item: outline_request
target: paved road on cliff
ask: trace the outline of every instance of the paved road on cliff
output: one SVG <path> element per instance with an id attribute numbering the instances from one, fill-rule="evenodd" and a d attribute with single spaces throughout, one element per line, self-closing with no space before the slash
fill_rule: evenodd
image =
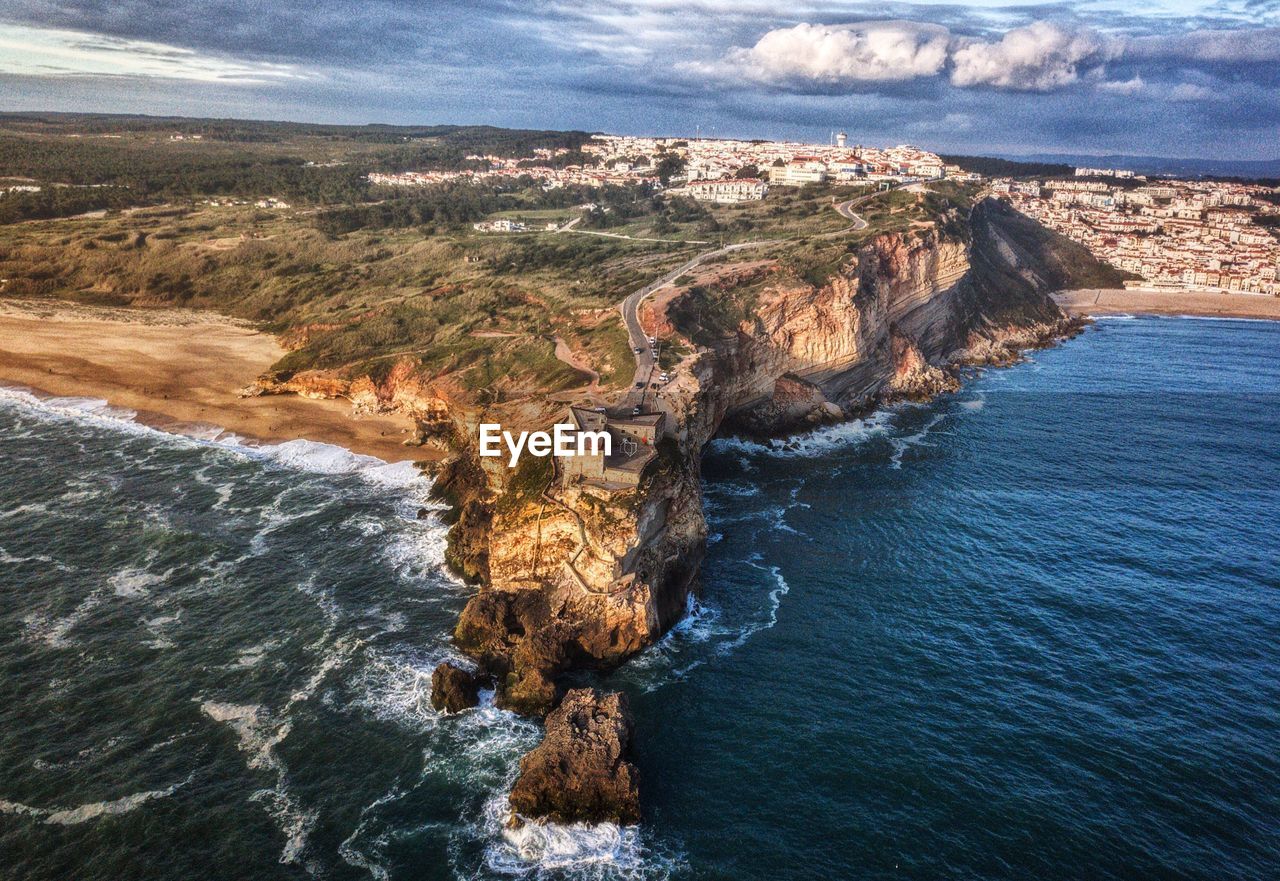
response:
<path id="1" fill-rule="evenodd" d="M 836 211 L 854 224 L 848 229 L 839 232 L 852 232 L 864 230 L 867 225 L 867 221 L 859 215 L 852 211 L 853 206 L 860 203 L 866 199 L 866 197 L 848 200 L 834 205 Z"/>
<path id="2" fill-rule="evenodd" d="M 628 332 L 629 341 L 635 355 L 636 369 L 631 385 L 622 402 L 625 409 L 642 406 L 652 378 L 656 363 L 639 318 L 639 307 L 644 300 L 656 292 L 672 284 L 675 280 L 709 259 L 742 250 L 768 244 L 778 240 L 759 240 L 729 245 L 698 255 L 656 280 L 632 292 L 620 303 L 620 311 Z M 873 197 L 874 193 L 837 203 L 833 207 L 839 214 L 852 222 L 852 226 L 821 236 L 830 237 L 866 229 L 867 221 L 851 209 Z"/>

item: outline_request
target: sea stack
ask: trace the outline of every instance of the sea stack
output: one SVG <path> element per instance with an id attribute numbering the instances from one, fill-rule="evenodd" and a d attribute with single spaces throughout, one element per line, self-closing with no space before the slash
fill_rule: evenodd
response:
<path id="1" fill-rule="evenodd" d="M 436 710 L 450 713 L 454 713 L 477 706 L 479 701 L 479 690 L 484 677 L 461 668 L 448 662 L 442 662 L 433 670 L 432 679 L 431 704 Z"/>
<path id="2" fill-rule="evenodd" d="M 633 824 L 640 821 L 638 771 L 629 759 L 633 725 L 627 698 L 621 693 L 602 694 L 594 689 L 581 688 L 569 691 L 557 709 L 546 717 L 544 741 L 520 761 L 520 774 L 508 798 L 515 814 L 524 819 L 544 819 L 560 823 L 576 822 Z"/>

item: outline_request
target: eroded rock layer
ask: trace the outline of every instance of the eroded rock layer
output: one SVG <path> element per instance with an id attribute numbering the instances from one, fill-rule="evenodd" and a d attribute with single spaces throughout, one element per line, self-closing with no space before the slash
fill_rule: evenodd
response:
<path id="1" fill-rule="evenodd" d="M 397 367 L 378 383 L 363 378 L 340 390 L 323 377 L 292 376 L 288 391 L 349 396 L 362 407 L 400 409 L 420 421 L 421 438 L 453 451 L 436 473 L 436 491 L 451 505 L 450 563 L 478 587 L 456 624 L 456 643 L 496 678 L 498 704 L 529 715 L 547 715 L 557 706 L 559 676 L 569 669 L 609 668 L 651 644 L 682 615 L 706 547 L 699 474 L 702 447 L 724 428 L 772 436 L 850 417 L 888 399 L 921 399 L 955 388 L 957 365 L 1008 363 L 1024 349 L 1054 340 L 1072 329 L 1047 292 L 1070 286 L 1073 268 L 1046 231 L 997 202 L 985 201 L 961 218 L 956 209 L 937 223 L 872 237 L 858 246 L 828 276 L 813 282 L 757 259 L 737 283 L 751 286 L 751 308 L 726 312 L 723 300 L 736 296 L 731 283 L 683 291 L 651 319 L 687 342 L 694 351 L 675 371 L 661 398 L 669 429 L 636 487 L 611 488 L 559 479 L 551 460 L 525 457 L 514 470 L 503 460 L 477 456 L 477 422 L 500 422 L 509 427 L 545 428 L 564 415 L 563 406 L 536 397 L 482 405 Z M 590 790 L 577 807 L 549 793 L 552 778 L 571 788 L 573 772 L 556 778 L 552 756 L 564 757 L 580 726 L 595 733 L 601 698 L 576 693 L 548 718 L 548 745 L 526 769 L 512 803 L 523 815 L 571 818 L 634 817 L 619 791 Z M 608 737 L 607 761 L 632 781 L 632 769 L 617 757 L 622 731 Z M 727 324 L 702 320 L 713 315 L 741 315 Z"/>

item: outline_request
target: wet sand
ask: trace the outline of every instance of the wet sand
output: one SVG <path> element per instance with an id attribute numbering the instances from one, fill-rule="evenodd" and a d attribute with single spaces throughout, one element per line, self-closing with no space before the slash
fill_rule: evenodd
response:
<path id="1" fill-rule="evenodd" d="M 240 397 L 238 393 L 285 353 L 272 336 L 221 316 L 178 310 L 157 311 L 95 308 L 66 303 L 34 303 L 0 299 L 0 383 L 21 386 L 47 395 L 97 398 L 137 412 L 139 421 L 173 431 L 176 422 L 219 426 L 242 437 L 268 442 L 304 439 L 332 444 L 389 461 L 414 460 L 438 455 L 434 450 L 402 446 L 411 426 L 407 419 L 392 416 L 354 417 L 347 401 L 306 399 L 292 396 Z"/>
<path id="2" fill-rule="evenodd" d="M 1213 293 L 1185 291 L 1159 292 L 1116 289 L 1060 291 L 1053 295 L 1059 306 L 1069 313 L 1077 315 L 1142 314 L 1280 319 L 1280 298 L 1262 295 Z"/>

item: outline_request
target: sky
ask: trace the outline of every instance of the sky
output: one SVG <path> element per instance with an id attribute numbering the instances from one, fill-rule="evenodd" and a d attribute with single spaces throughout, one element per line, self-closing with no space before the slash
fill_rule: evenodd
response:
<path id="1" fill-rule="evenodd" d="M 848 131 L 851 144 L 913 143 L 942 151 L 1015 154 L 1055 152 L 1245 159 L 1280 158 L 1280 0 L 1125 0 L 893 3 L 798 0 L 466 0 L 313 0 L 291 3 L 263 0 L 6 0 L 0 7 L 0 108 L 400 124 L 469 123 L 659 135 L 783 138 L 825 142 L 833 130 Z"/>

